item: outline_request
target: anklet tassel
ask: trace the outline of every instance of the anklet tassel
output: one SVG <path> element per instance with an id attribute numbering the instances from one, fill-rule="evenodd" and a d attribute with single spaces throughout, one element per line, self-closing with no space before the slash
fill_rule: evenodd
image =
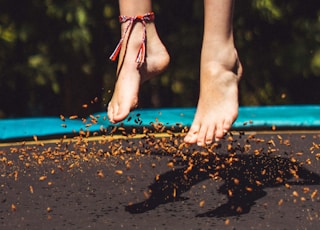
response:
<path id="1" fill-rule="evenodd" d="M 140 47 L 136 60 L 136 61 L 139 65 L 140 66 L 144 63 L 145 57 L 145 42 L 144 40 Z"/>
<path id="2" fill-rule="evenodd" d="M 146 54 L 145 50 L 146 48 L 146 23 L 154 21 L 155 16 L 153 12 L 151 12 L 144 15 L 140 15 L 133 17 L 123 16 L 119 16 L 119 22 L 122 23 L 129 21 L 129 23 L 124 32 L 119 42 L 114 51 L 110 57 L 110 61 L 115 61 L 117 58 L 119 54 L 123 44 L 123 42 L 128 32 L 128 36 L 127 40 L 128 40 L 131 34 L 131 32 L 133 28 L 134 23 L 139 22 L 143 23 L 144 29 L 144 30 L 141 44 L 137 55 L 136 62 L 137 62 L 139 67 L 144 63 Z"/>

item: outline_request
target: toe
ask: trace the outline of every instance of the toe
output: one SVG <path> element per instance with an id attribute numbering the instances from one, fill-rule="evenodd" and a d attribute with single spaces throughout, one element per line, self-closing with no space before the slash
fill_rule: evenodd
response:
<path id="1" fill-rule="evenodd" d="M 191 144 L 196 143 L 197 139 L 197 136 L 199 132 L 199 128 L 201 128 L 197 125 L 195 125 L 193 124 L 187 134 L 185 138 L 184 139 L 185 142 Z"/>
<path id="2" fill-rule="evenodd" d="M 217 128 L 215 134 L 215 138 L 219 140 L 223 138 L 224 134 L 224 131 L 223 126 L 220 122 L 217 126 Z"/>
<path id="3" fill-rule="evenodd" d="M 130 111 L 130 104 L 126 103 L 119 104 L 116 102 L 111 101 L 108 106 L 108 117 L 110 122 L 115 123 L 120 122 L 126 118 L 129 115 Z"/>
<path id="4" fill-rule="evenodd" d="M 119 108 L 115 114 L 114 112 L 113 119 L 116 122 L 124 121 L 123 120 L 129 115 L 130 111 L 131 110 L 124 110 Z"/>
<path id="5" fill-rule="evenodd" d="M 107 114 L 108 118 L 111 123 L 114 123 L 113 108 L 110 102 L 108 105 L 108 109 Z"/>
<path id="6" fill-rule="evenodd" d="M 225 132 L 225 133 L 230 130 L 231 127 L 233 123 L 233 120 L 226 120 L 223 125 L 223 129 Z"/>
<path id="7" fill-rule="evenodd" d="M 214 136 L 215 127 L 214 126 L 210 126 L 207 131 L 205 139 L 205 144 L 209 145 L 210 144 L 213 142 Z"/>
<path id="8" fill-rule="evenodd" d="M 197 145 L 200 146 L 201 146 L 205 145 L 206 141 L 207 127 L 203 125 L 202 125 L 198 134 L 197 141 Z"/>

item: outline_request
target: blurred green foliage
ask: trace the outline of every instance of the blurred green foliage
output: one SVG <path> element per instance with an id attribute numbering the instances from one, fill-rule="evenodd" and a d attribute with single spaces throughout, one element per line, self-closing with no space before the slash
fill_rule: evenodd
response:
<path id="1" fill-rule="evenodd" d="M 11 0 L 0 0 L 0 117 L 41 116 L 64 114 L 69 115 L 75 114 L 84 115 L 103 110 L 111 96 L 115 78 L 116 63 L 112 63 L 107 60 L 119 40 L 118 5 L 116 0 L 101 0 L 97 1 L 85 0 L 31 0 L 27 1 Z M 265 0 L 238 0 L 236 4 L 234 19 L 234 30 L 236 43 L 244 69 L 244 75 L 240 85 L 240 105 L 296 104 L 319 104 L 320 100 L 319 86 L 320 82 L 320 1 L 312 0 L 302 2 L 298 0 L 285 1 Z M 174 1 L 168 0 L 153 0 L 156 22 L 159 33 L 171 56 L 171 64 L 166 72 L 142 86 L 139 104 L 143 107 L 173 107 L 196 106 L 199 89 L 199 66 L 203 27 L 203 2 L 199 0 Z M 90 104 L 89 109 L 83 109 L 81 104 Z"/>

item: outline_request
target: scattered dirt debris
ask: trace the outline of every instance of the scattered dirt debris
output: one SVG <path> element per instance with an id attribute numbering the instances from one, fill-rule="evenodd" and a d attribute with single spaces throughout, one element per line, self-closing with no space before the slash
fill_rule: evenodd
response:
<path id="1" fill-rule="evenodd" d="M 289 203 L 305 202 L 309 201 L 320 202 L 318 191 L 313 185 L 320 185 L 319 175 L 311 170 L 319 166 L 320 152 L 320 137 L 317 133 L 312 137 L 304 134 L 299 137 L 300 141 L 312 140 L 310 146 L 302 148 L 293 148 L 295 141 L 290 134 L 274 134 L 265 136 L 252 132 L 230 132 L 219 142 L 200 147 L 184 143 L 183 138 L 188 129 L 179 125 L 171 127 L 167 127 L 157 121 L 147 128 L 138 126 L 129 128 L 118 126 L 107 128 L 101 127 L 100 132 L 91 133 L 87 130 L 80 130 L 76 137 L 70 138 L 65 136 L 53 143 L 43 140 L 34 135 L 33 142 L 22 142 L 0 150 L 0 186 L 3 191 L 14 181 L 19 181 L 21 177 L 37 177 L 33 183 L 24 188 L 30 195 L 34 196 L 42 189 L 54 189 L 57 174 L 62 178 L 81 172 L 86 178 L 86 168 L 99 166 L 95 171 L 95 176 L 99 181 L 111 177 L 115 177 L 130 183 L 135 183 L 135 178 L 130 171 L 142 157 L 152 157 L 149 166 L 138 162 L 140 174 L 147 174 L 149 169 L 154 171 L 154 181 L 146 191 L 140 191 L 145 201 L 138 205 L 135 201 L 127 201 L 127 212 L 138 213 L 153 207 L 147 202 L 157 200 L 161 203 L 182 199 L 182 194 L 191 189 L 200 181 L 207 180 L 222 184 L 217 191 L 228 199 L 213 211 L 198 216 L 204 216 L 217 215 L 218 211 L 225 210 L 225 217 L 234 215 L 238 216 L 249 212 L 250 208 L 259 198 L 264 197 L 266 188 L 281 188 L 290 191 L 278 200 L 270 200 L 280 208 Z M 167 172 L 157 172 L 160 160 L 164 156 L 169 157 L 166 163 Z M 21 207 L 19 202 L 9 203 L 3 200 L 2 205 L 7 205 L 12 212 L 17 212 Z M 98 117 L 90 115 L 88 119 L 82 119 L 88 128 L 91 124 L 97 124 Z M 197 206 L 202 209 L 208 208 L 210 201 L 200 197 Z M 50 204 L 46 209 L 48 220 L 54 218 L 55 208 Z M 137 125 L 141 124 L 141 118 L 138 113 L 135 117 L 129 117 L 128 121 L 133 119 Z M 113 166 L 112 175 L 103 166 L 106 161 Z M 318 208 L 308 215 L 317 220 Z M 224 224 L 230 226 L 232 222 L 231 218 L 225 218 Z M 174 172 L 177 177 L 166 178 L 168 172 Z M 36 180 L 41 181 L 42 187 L 36 186 Z M 270 203 L 259 204 L 267 209 Z M 137 193 L 132 186 L 128 192 Z M 65 122 L 65 117 L 60 115 L 61 121 Z M 202 186 L 203 191 L 207 191 L 208 187 Z M 68 119 L 79 119 L 74 115 Z M 82 108 L 87 108 L 89 104 L 84 104 Z M 302 185 L 298 190 L 296 185 Z"/>

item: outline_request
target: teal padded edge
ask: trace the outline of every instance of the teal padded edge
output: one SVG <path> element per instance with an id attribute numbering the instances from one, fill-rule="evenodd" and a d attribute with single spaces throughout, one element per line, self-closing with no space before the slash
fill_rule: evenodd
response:
<path id="1" fill-rule="evenodd" d="M 256 129 L 266 128 L 274 126 L 278 127 L 305 128 L 320 128 L 320 105 L 296 105 L 292 106 L 248 106 L 239 108 L 239 115 L 233 126 L 234 129 L 245 129 L 249 128 Z M 59 117 L 21 118 L 13 119 L 0 119 L 0 140 L 16 139 L 37 136 L 46 136 L 70 134 L 79 132 L 81 130 L 89 130 L 90 132 L 99 131 L 101 127 L 106 128 L 113 126 L 106 118 L 106 112 L 93 114 L 98 117 L 97 124 L 88 127 L 79 119 L 73 120 L 67 119 L 63 122 Z M 117 125 L 128 126 L 150 126 L 151 123 L 160 122 L 166 126 L 174 126 L 178 124 L 185 126 L 190 126 L 194 116 L 195 108 L 159 108 L 155 109 L 137 109 L 130 113 L 129 118 Z"/>

